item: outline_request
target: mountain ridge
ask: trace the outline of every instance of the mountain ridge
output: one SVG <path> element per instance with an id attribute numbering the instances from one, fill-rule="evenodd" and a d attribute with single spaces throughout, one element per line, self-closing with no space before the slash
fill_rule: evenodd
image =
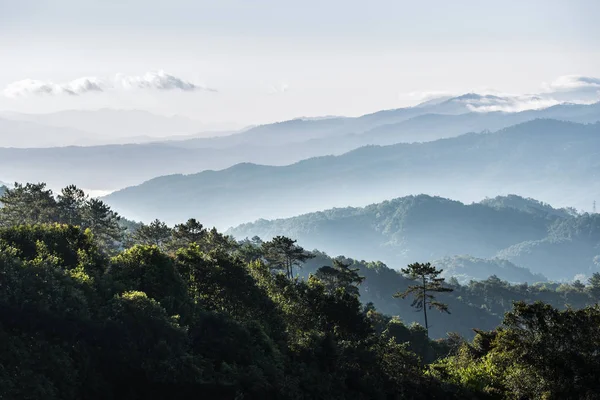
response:
<path id="1" fill-rule="evenodd" d="M 559 205 L 588 206 L 600 190 L 593 182 L 600 170 L 600 160 L 596 158 L 596 149 L 600 147 L 600 124 L 579 124 L 549 120 L 535 120 L 492 133 L 475 133 L 431 142 L 382 146 L 366 146 L 338 156 L 317 157 L 281 167 L 263 166 L 247 163 L 219 171 L 208 171 L 177 177 L 177 183 L 169 186 L 169 192 L 160 187 L 168 178 L 152 179 L 143 184 L 118 191 L 105 198 L 126 213 L 134 210 L 126 204 L 134 204 L 137 193 L 144 193 L 146 206 L 134 208 L 136 212 L 160 217 L 174 222 L 194 213 L 211 223 L 226 227 L 262 217 L 284 217 L 338 206 L 363 205 L 414 193 L 425 193 L 468 201 L 492 195 L 516 193 L 525 197 L 545 198 L 551 202 L 560 197 Z M 161 214 L 161 204 L 176 204 L 173 212 Z M 238 211 L 235 219 L 228 216 L 227 207 L 235 207 Z M 134 217 L 144 220 L 143 214 Z M 182 203 L 178 198 L 188 199 Z"/>

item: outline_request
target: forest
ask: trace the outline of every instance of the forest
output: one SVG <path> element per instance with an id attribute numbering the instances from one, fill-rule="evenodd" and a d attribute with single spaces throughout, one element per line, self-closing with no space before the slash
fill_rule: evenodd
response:
<path id="1" fill-rule="evenodd" d="M 381 260 L 397 268 L 414 261 L 431 261 L 444 266 L 445 274 L 450 273 L 465 284 L 471 279 L 485 279 L 493 274 L 511 282 L 540 282 L 548 280 L 573 280 L 577 274 L 591 275 L 598 268 L 600 257 L 600 215 L 593 213 L 582 213 L 570 208 L 555 208 L 539 201 L 514 195 L 500 196 L 469 204 L 440 197 L 424 195 L 410 195 L 359 208 L 352 207 L 338 208 L 283 219 L 269 220 L 263 219 L 229 229 L 227 233 L 239 238 L 258 236 L 266 240 L 278 235 L 291 236 L 309 248 L 316 248 L 330 253 Z"/>
<path id="2" fill-rule="evenodd" d="M 600 274 L 594 273 L 587 282 L 526 284 L 513 285 L 495 276 L 462 284 L 452 277 L 445 279 L 436 265 L 415 262 L 396 271 L 379 262 L 360 261 L 304 249 L 294 238 L 280 236 L 264 241 L 257 237 L 238 241 L 192 218 L 172 227 L 158 220 L 148 224 L 132 222 L 121 217 L 101 200 L 91 198 L 75 186 L 68 186 L 56 195 L 42 183 L 17 185 L 2 192 L 0 216 L 0 398 L 89 399 L 213 398 L 235 399 L 595 399 L 599 390 L 600 346 Z"/>

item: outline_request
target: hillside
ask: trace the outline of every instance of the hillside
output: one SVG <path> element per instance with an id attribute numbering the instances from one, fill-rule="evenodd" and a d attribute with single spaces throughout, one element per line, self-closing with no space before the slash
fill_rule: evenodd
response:
<path id="1" fill-rule="evenodd" d="M 513 282 L 539 282 L 547 278 L 555 280 L 571 279 L 578 274 L 591 275 L 596 269 L 594 258 L 600 254 L 600 215 L 583 214 L 579 216 L 561 215 L 561 210 L 550 208 L 551 212 L 531 212 L 509 207 L 498 207 L 497 203 L 516 201 L 517 196 L 501 197 L 470 205 L 441 198 L 422 195 L 400 198 L 361 208 L 334 209 L 291 218 L 270 221 L 264 220 L 241 225 L 227 232 L 238 238 L 257 236 L 267 239 L 280 235 L 295 237 L 307 248 L 317 247 L 330 253 L 381 260 L 397 270 L 412 262 L 433 260 L 446 270 L 446 277 L 455 276 L 464 283 L 470 279 L 485 279 L 491 275 Z M 528 211 L 541 203 L 530 199 L 519 198 L 522 205 L 529 203 Z"/>
<path id="2" fill-rule="evenodd" d="M 440 108 L 436 105 L 389 110 L 354 118 L 298 119 L 248 128 L 238 133 L 214 137 L 182 140 L 162 140 L 150 143 L 92 146 L 85 147 L 0 149 L 0 168 L 11 181 L 43 180 L 53 187 L 61 187 L 72 183 L 95 190 L 114 190 L 134 185 L 161 175 L 197 173 L 204 170 L 219 170 L 242 162 L 281 166 L 318 156 L 339 155 L 365 145 L 387 145 L 399 143 L 422 142 L 457 136 L 469 132 L 494 131 L 508 126 L 542 117 L 578 122 L 600 122 L 600 105 L 569 105 L 565 104 L 542 110 L 515 113 L 493 112 L 471 112 L 466 108 Z M 67 134 L 71 128 L 62 128 L 46 125 L 37 125 L 39 133 L 35 138 L 27 132 L 9 127 L 15 124 L 36 124 L 32 122 L 6 121 L 12 124 L 3 129 L 0 122 L 0 137 L 9 138 L 0 141 L 0 147 L 25 143 L 43 147 L 48 144 L 91 144 L 99 140 L 110 140 L 105 137 L 77 131 Z M 113 110 L 101 123 L 89 124 L 91 130 L 114 125 L 116 134 L 126 135 L 126 131 L 145 132 L 143 127 L 153 123 L 155 116 L 150 115 L 145 123 L 144 114 L 122 112 L 124 116 Z M 155 129 L 167 129 L 171 119 L 162 116 Z M 78 116 L 82 121 L 94 121 L 100 117 L 88 112 Z M 174 119 L 171 135 L 181 130 Z M 45 116 L 33 120 L 47 123 Z M 452 110 L 463 114 L 443 114 Z M 86 126 L 81 121 L 73 126 Z M 112 122 L 115 118 L 123 123 Z M 67 136 L 74 140 L 65 141 Z M 44 140 L 33 140 L 40 137 Z"/>
<path id="3" fill-rule="evenodd" d="M 403 293 L 418 282 L 384 264 L 330 256 L 318 250 L 308 252 L 287 237 L 265 242 L 257 237 L 239 242 L 192 219 L 171 228 L 157 220 L 148 226 L 120 220 L 110 207 L 71 186 L 63 190 L 58 198 L 42 184 L 17 185 L 0 199 L 0 275 L 7 284 L 0 285 L 1 347 L 0 398 L 89 399 L 122 398 L 124 384 L 129 398 L 162 398 L 165 391 L 178 398 L 192 398 L 202 392 L 212 398 L 304 398 L 394 398 L 400 393 L 415 393 L 407 398 L 434 399 L 512 398 L 513 388 L 503 388 L 502 397 L 488 395 L 487 387 L 457 379 L 472 369 L 483 382 L 513 382 L 515 372 L 529 381 L 539 376 L 539 363 L 513 360 L 512 356 L 533 349 L 546 356 L 543 365 L 551 364 L 557 347 L 574 368 L 594 368 L 600 293 L 600 273 L 594 273 L 586 283 L 511 284 L 494 275 L 482 280 L 460 284 L 461 270 L 475 268 L 481 274 L 522 270 L 509 262 L 460 257 L 435 261 L 447 270 L 442 292 L 428 290 L 447 313 L 429 312 L 429 320 Z M 498 213 L 513 227 L 520 219 L 547 220 L 552 236 L 597 238 L 594 216 L 562 217 L 515 209 L 512 204 L 541 203 L 525 199 L 494 199 L 494 204 L 509 204 L 505 207 L 476 204 L 468 206 L 443 199 L 421 196 L 398 200 L 398 207 L 386 229 L 411 228 L 413 209 L 447 207 L 472 226 L 469 213 L 502 228 Z M 488 232 L 480 227 L 483 236 L 502 243 L 503 231 Z M 429 212 L 429 227 L 439 218 L 444 225 L 453 219 Z M 441 271 L 434 269 L 421 279 L 431 282 Z M 349 209 L 337 213 L 351 218 L 361 210 Z M 539 398 L 535 384 L 525 398 Z M 586 348 L 592 349 L 583 362 L 579 355 Z M 596 380 L 588 377 L 585 387 L 594 387 Z M 374 207 L 384 217 L 389 207 Z M 295 269 L 290 271 L 290 248 Z M 577 340 L 566 342 L 577 331 Z"/>
<path id="4" fill-rule="evenodd" d="M 331 156 L 308 159 L 291 165 L 278 167 L 249 164 L 239 164 L 221 171 L 206 171 L 198 174 L 163 176 L 109 195 L 105 200 L 122 213 L 136 219 L 147 220 L 157 216 L 168 221 L 178 221 L 192 215 L 218 227 L 227 227 L 262 218 L 281 218 L 334 207 L 359 206 L 416 193 L 438 195 L 464 201 L 473 201 L 490 196 L 513 193 L 528 197 L 541 198 L 560 206 L 590 207 L 593 199 L 600 197 L 600 188 L 595 184 L 600 170 L 600 160 L 597 156 L 600 145 L 600 124 L 586 125 L 549 120 L 535 120 L 492 133 L 472 134 L 432 142 L 386 146 L 367 146 L 336 157 Z"/>
<path id="5" fill-rule="evenodd" d="M 494 112 L 471 112 L 459 114 L 439 114 L 431 113 L 420 115 L 398 123 L 384 124 L 363 133 L 357 138 L 364 144 L 372 144 L 387 145 L 402 142 L 423 142 L 452 137 L 469 132 L 495 131 L 536 119 L 553 119 L 581 123 L 593 123 L 600 120 L 600 103 L 589 105 L 581 105 L 563 104 L 539 110 L 531 110 L 511 113 L 498 111 Z"/>

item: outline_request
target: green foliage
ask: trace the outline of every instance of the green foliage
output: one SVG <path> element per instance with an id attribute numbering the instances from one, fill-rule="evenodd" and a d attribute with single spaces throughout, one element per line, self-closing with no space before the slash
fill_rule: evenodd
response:
<path id="1" fill-rule="evenodd" d="M 540 302 L 528 304 L 519 301 L 505 317 L 503 326 L 492 332 L 479 332 L 472 344 L 464 344 L 458 354 L 439 361 L 430 367 L 430 374 L 435 377 L 473 390 L 487 393 L 495 398 L 518 399 L 592 399 L 597 397 L 599 387 L 597 377 L 600 372 L 600 360 L 597 353 L 600 337 L 600 308 L 596 305 L 577 310 L 570 309 L 561 311 Z"/>
<path id="2" fill-rule="evenodd" d="M 44 183 L 34 184 L 28 183 L 24 185 L 16 183 L 14 189 L 6 189 L 0 197 L 0 226 L 11 226 L 23 224 L 38 224 L 59 223 L 78 226 L 91 231 L 96 237 L 97 242 L 104 251 L 111 252 L 115 251 L 123 238 L 123 230 L 120 225 L 121 217 L 102 201 L 97 199 L 91 199 L 80 189 L 73 185 L 65 187 L 55 199 L 51 190 L 47 189 Z"/>
<path id="3" fill-rule="evenodd" d="M 339 259 L 335 259 L 332 266 L 324 266 L 318 269 L 315 275 L 317 278 L 323 282 L 327 290 L 331 293 L 336 290 L 341 289 L 355 296 L 359 296 L 359 290 L 358 286 L 364 281 L 364 278 L 358 274 L 359 268 L 350 268 L 351 264 L 347 263 Z"/>
<path id="4" fill-rule="evenodd" d="M 73 225 L 38 225 L 6 227 L 0 230 L 0 351 L 0 398 L 62 399 L 163 398 L 165 393 L 176 398 L 196 398 L 199 392 L 211 398 L 329 398 L 334 399 L 451 398 L 455 392 L 422 374 L 422 361 L 404 345 L 375 328 L 374 309 L 366 313 L 355 291 L 342 289 L 329 290 L 315 275 L 306 280 L 271 273 L 271 268 L 262 261 L 264 254 L 248 265 L 244 263 L 240 246 L 233 246 L 228 238 L 215 231 L 206 231 L 186 246 L 165 251 L 154 245 L 135 245 L 109 259 L 99 250 L 98 237 Z M 355 269 L 340 261 L 338 266 L 352 277 L 352 288 L 358 281 Z"/>
<path id="5" fill-rule="evenodd" d="M 589 287 L 587 288 L 591 296 L 597 300 L 600 301 L 600 273 L 596 272 L 592 274 L 592 275 L 589 279 Z"/>
<path id="6" fill-rule="evenodd" d="M 185 247 L 193 243 L 197 244 L 205 242 L 208 235 L 207 229 L 199 222 L 195 219 L 191 218 L 185 224 L 176 224 L 172 231 L 172 243 L 169 245 L 173 248 L 178 248 Z"/>
<path id="7" fill-rule="evenodd" d="M 429 326 L 427 316 L 427 309 L 435 308 L 442 312 L 450 314 L 447 304 L 437 301 L 433 293 L 453 292 L 453 288 L 444 287 L 443 284 L 445 279 L 438 276 L 443 272 L 429 263 L 410 263 L 407 268 L 400 270 L 412 280 L 418 282 L 418 284 L 409 286 L 405 291 L 396 293 L 393 297 L 405 298 L 411 294 L 414 298 L 411 306 L 424 313 L 425 329 L 428 336 Z"/>
<path id="8" fill-rule="evenodd" d="M 465 283 L 472 279 L 485 279 L 492 274 L 511 282 L 536 282 L 549 280 L 569 280 L 573 278 L 572 268 L 564 268 L 565 264 L 584 272 L 595 272 L 598 268 L 593 260 L 597 256 L 600 243 L 600 215 L 578 214 L 570 210 L 556 209 L 534 200 L 513 195 L 485 200 L 480 203 L 467 204 L 439 197 L 419 195 L 398 198 L 360 208 L 338 208 L 270 221 L 260 220 L 230 229 L 228 233 L 240 238 L 256 235 L 269 240 L 274 234 L 292 237 L 308 248 L 318 248 L 331 254 L 343 254 L 384 261 L 390 265 L 406 265 L 416 260 L 433 260 L 447 272 L 462 276 L 460 280 Z M 464 255 L 468 257 L 445 258 Z"/>
<path id="9" fill-rule="evenodd" d="M 109 206 L 100 200 L 96 199 L 90 199 L 87 203 L 83 210 L 82 223 L 82 227 L 89 229 L 96 237 L 99 244 L 108 251 L 113 251 L 119 247 L 123 238 L 124 230 L 120 225 L 121 217 L 115 212 L 111 210 Z"/>
<path id="10" fill-rule="evenodd" d="M 54 222 L 59 222 L 59 212 L 56 201 L 53 196 L 52 190 L 46 188 L 46 183 L 40 183 L 36 184 L 28 183 L 24 185 L 16 183 L 14 188 L 6 190 L 0 199 L 3 206 L 0 210 L 0 225 L 8 226 L 20 224 L 30 224 Z"/>
<path id="11" fill-rule="evenodd" d="M 297 241 L 287 237 L 281 236 L 277 236 L 270 241 L 262 244 L 264 255 L 269 264 L 272 269 L 285 271 L 284 272 L 287 278 L 291 279 L 295 277 L 293 269 L 295 266 L 299 267 L 306 261 L 313 257 L 312 255 L 296 244 Z"/>
<path id="12" fill-rule="evenodd" d="M 137 244 L 148 245 L 154 245 L 164 250 L 171 239 L 172 229 L 163 222 L 157 219 L 147 225 L 142 223 L 138 229 L 133 233 L 132 238 L 133 242 Z"/>
<path id="13" fill-rule="evenodd" d="M 411 263 L 400 275 L 383 264 L 329 257 L 320 251 L 307 252 L 286 236 L 264 243 L 258 237 L 238 243 L 214 229 L 208 230 L 193 219 L 172 229 L 156 220 L 144 243 L 125 249 L 120 218 L 102 202 L 89 198 L 75 187 L 66 187 L 56 199 L 42 185 L 17 186 L 3 209 L 0 242 L 0 399 L 152 399 L 156 398 L 289 399 L 318 398 L 341 399 L 593 399 L 599 391 L 600 307 L 586 305 L 597 302 L 600 275 L 592 274 L 587 285 L 577 281 L 570 284 L 511 285 L 495 276 L 462 286 L 456 279 L 446 288 L 440 270 L 429 264 Z M 428 325 L 407 324 L 410 305 L 392 298 L 397 291 L 398 296 L 415 295 L 414 306 L 425 312 L 429 309 L 453 310 L 453 318 L 442 313 L 436 323 L 436 338 L 443 332 L 481 327 L 470 344 L 454 332 L 434 341 L 429 339 Z M 571 231 L 580 236 L 594 237 L 594 221 Z M 434 295 L 446 291 L 445 303 L 438 302 Z M 492 331 L 501 315 L 507 311 L 501 326 Z M 302 265 L 302 274 L 295 274 L 293 268 Z"/>

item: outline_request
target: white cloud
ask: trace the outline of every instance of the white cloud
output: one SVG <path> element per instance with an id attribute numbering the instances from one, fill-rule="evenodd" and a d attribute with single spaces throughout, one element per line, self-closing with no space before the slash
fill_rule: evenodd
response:
<path id="1" fill-rule="evenodd" d="M 544 84 L 543 86 L 546 90 L 550 92 L 563 91 L 569 91 L 585 89 L 600 90 L 600 79 L 598 78 L 584 76 L 578 75 L 566 75 L 558 78 L 550 84 Z"/>
<path id="2" fill-rule="evenodd" d="M 195 84 L 169 74 L 162 70 L 155 72 L 149 72 L 141 76 L 126 76 L 118 73 L 115 79 L 116 86 L 120 86 L 126 90 L 137 89 L 172 90 L 177 89 L 184 91 L 194 91 L 199 90 L 216 91 L 201 85 Z"/>
<path id="3" fill-rule="evenodd" d="M 420 106 L 427 106 L 439 104 L 447 100 L 464 105 L 467 110 L 475 112 L 492 112 L 496 111 L 509 112 L 517 112 L 536 109 L 541 109 L 564 103 L 590 104 L 600 101 L 600 79 L 588 76 L 574 75 L 566 75 L 558 78 L 551 83 L 543 83 L 539 93 L 527 94 L 521 94 L 507 93 L 488 88 L 479 88 L 471 90 L 468 94 L 461 95 L 456 92 L 435 91 L 415 92 L 408 93 L 409 97 L 420 101 Z"/>
<path id="4" fill-rule="evenodd" d="M 14 82 L 8 85 L 3 92 L 4 96 L 9 97 L 24 97 L 34 95 L 70 95 L 74 96 L 94 92 L 102 92 L 110 90 L 120 91 L 139 90 L 146 90 L 148 89 L 160 91 L 176 90 L 189 91 L 217 91 L 202 85 L 196 84 L 177 77 L 161 70 L 154 72 L 149 72 L 140 76 L 128 76 L 121 74 L 116 74 L 114 78 L 110 79 L 106 79 L 97 77 L 81 77 L 65 83 L 57 83 L 50 81 L 45 81 L 29 79 Z"/>
<path id="5" fill-rule="evenodd" d="M 468 109 L 475 112 L 493 112 L 497 111 L 506 112 L 518 112 L 522 111 L 547 108 L 562 103 L 554 98 L 545 98 L 535 95 L 517 95 L 519 96 L 502 97 L 498 97 L 494 99 L 488 99 L 484 101 L 475 102 L 471 102 L 466 105 Z"/>
<path id="6" fill-rule="evenodd" d="M 101 92 L 107 89 L 109 86 L 105 81 L 99 78 L 95 77 L 83 77 L 74 80 L 68 83 L 67 88 L 72 92 L 76 94 L 82 94 L 88 92 Z"/>
<path id="7" fill-rule="evenodd" d="M 282 93 L 286 93 L 289 89 L 289 85 L 286 83 L 281 83 L 278 85 L 269 85 L 268 89 L 268 93 L 271 94 Z"/>

